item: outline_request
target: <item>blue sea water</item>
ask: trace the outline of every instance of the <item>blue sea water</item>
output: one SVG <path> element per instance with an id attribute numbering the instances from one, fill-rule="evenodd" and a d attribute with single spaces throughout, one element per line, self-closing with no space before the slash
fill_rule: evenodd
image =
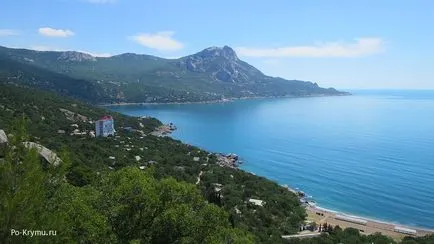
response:
<path id="1" fill-rule="evenodd" d="M 304 191 L 309 195 L 322 207 L 350 214 L 403 224 L 430 228 L 434 228 L 434 91 L 424 91 L 383 90 L 379 91 L 353 91 L 353 96 L 243 100 L 227 103 L 201 104 L 185 104 L 112 106 L 111 109 L 125 114 L 137 116 L 149 115 L 166 122 L 174 122 L 178 128 L 173 137 L 209 150 L 228 153 L 232 152 L 241 156 L 245 163 L 241 166 L 243 169 Z"/>

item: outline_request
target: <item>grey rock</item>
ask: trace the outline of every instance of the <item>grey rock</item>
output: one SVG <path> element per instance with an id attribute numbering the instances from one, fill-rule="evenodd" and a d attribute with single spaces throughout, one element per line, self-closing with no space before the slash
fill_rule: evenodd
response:
<path id="1" fill-rule="evenodd" d="M 31 149 L 36 149 L 41 157 L 42 157 L 49 163 L 55 166 L 58 166 L 62 161 L 57 155 L 57 154 L 45 147 L 37 143 L 31 142 L 23 142 L 26 148 Z"/>
<path id="2" fill-rule="evenodd" d="M 8 143 L 8 138 L 5 132 L 3 131 L 5 130 L 0 130 L 0 144 L 4 144 Z"/>
<path id="3" fill-rule="evenodd" d="M 89 54 L 73 51 L 65 51 L 67 52 L 62 52 L 58 58 L 59 61 L 75 62 L 90 61 L 96 61 L 96 58 Z"/>
<path id="4" fill-rule="evenodd" d="M 223 48 L 217 47 L 210 47 L 198 53 L 179 59 L 178 66 L 183 67 L 189 71 L 203 73 L 210 73 L 210 77 L 212 80 L 236 83 L 249 83 L 256 82 L 255 77 L 262 77 L 264 74 L 252 66 L 240 60 L 233 49 L 225 45 Z"/>

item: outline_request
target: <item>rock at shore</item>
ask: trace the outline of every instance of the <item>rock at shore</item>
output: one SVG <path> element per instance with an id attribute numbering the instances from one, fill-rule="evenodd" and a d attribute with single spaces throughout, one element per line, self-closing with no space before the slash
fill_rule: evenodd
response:
<path id="1" fill-rule="evenodd" d="M 173 123 L 169 123 L 169 124 L 158 126 L 160 127 L 155 128 L 155 130 L 149 134 L 152 134 L 150 135 L 161 137 L 161 136 L 165 136 L 171 133 L 175 130 L 177 129 L 175 125 Z"/>
<path id="2" fill-rule="evenodd" d="M 238 166 L 239 159 L 238 155 L 231 153 L 226 155 L 224 154 L 216 154 L 217 158 L 217 164 L 220 166 L 224 167 L 237 168 Z"/>

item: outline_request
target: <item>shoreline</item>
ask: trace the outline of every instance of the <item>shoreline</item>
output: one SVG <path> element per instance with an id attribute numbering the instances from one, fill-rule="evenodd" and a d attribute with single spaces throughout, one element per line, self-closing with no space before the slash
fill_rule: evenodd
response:
<path id="1" fill-rule="evenodd" d="M 377 223 L 380 224 L 385 224 L 410 228 L 427 232 L 431 232 L 434 233 L 434 229 L 431 229 L 427 227 L 413 225 L 397 223 L 389 220 L 385 220 L 377 219 L 374 217 L 367 217 L 351 214 L 353 213 L 343 212 L 338 210 L 334 210 L 326 208 L 317 205 L 313 207 L 307 207 L 315 210 L 322 211 L 330 213 L 344 215 L 350 217 L 364 220 Z"/>
<path id="2" fill-rule="evenodd" d="M 406 236 L 416 236 L 420 237 L 425 235 L 434 234 L 434 230 L 427 227 L 402 224 L 387 220 L 376 219 L 375 217 L 366 217 L 347 212 L 343 212 L 339 210 L 335 210 L 322 207 L 319 205 L 305 192 L 297 188 L 293 188 L 285 184 L 278 184 L 282 187 L 295 194 L 298 198 L 301 204 L 306 210 L 307 216 L 305 221 L 313 221 L 319 224 L 327 223 L 333 226 L 339 225 L 342 228 L 354 228 L 359 230 L 361 234 L 365 234 L 367 235 L 379 232 L 396 240 L 400 240 Z M 363 225 L 334 218 L 339 215 L 366 221 L 367 225 Z M 412 235 L 401 233 L 394 231 L 394 227 L 401 227 L 417 231 L 416 235 Z M 238 155 L 231 153 L 227 154 L 219 152 L 214 152 L 214 154 L 219 155 L 225 158 L 232 155 L 236 156 L 238 162 Z M 256 175 L 256 173 L 242 169 L 240 164 L 235 164 L 231 167 Z M 173 137 L 171 133 L 175 130 L 169 130 L 165 136 Z M 163 126 L 170 125 L 176 127 L 174 124 L 171 123 Z M 323 215 L 319 215 L 316 213 L 322 213 Z M 226 165 L 220 165 L 223 166 L 229 167 Z"/>
<path id="3" fill-rule="evenodd" d="M 290 187 L 286 184 L 281 186 L 297 195 L 301 203 L 305 207 L 307 215 L 306 221 L 312 221 L 318 224 L 322 224 L 326 223 L 334 226 L 338 225 L 342 228 L 354 228 L 359 230 L 361 234 L 365 234 L 367 235 L 379 232 L 396 240 L 400 240 L 406 236 L 416 236 L 420 237 L 425 235 L 434 234 L 434 230 L 427 227 L 396 223 L 392 221 L 376 219 L 375 217 L 367 217 L 359 216 L 354 214 L 321 207 L 317 203 L 312 200 L 307 200 L 304 192 Z M 415 235 L 396 232 L 395 227 L 404 228 L 417 231 Z M 366 222 L 366 224 L 362 224 L 350 221 L 342 220 L 337 216 L 343 216 Z"/>
<path id="4" fill-rule="evenodd" d="M 351 96 L 352 94 L 348 92 L 347 93 L 331 95 L 325 94 L 310 95 L 302 96 L 269 96 L 249 97 L 231 98 L 215 100 L 204 101 L 200 101 L 172 102 L 127 102 L 113 103 L 109 103 L 97 104 L 97 106 L 105 107 L 116 106 L 120 106 L 141 105 L 165 105 L 176 104 L 180 105 L 185 104 L 209 104 L 224 103 L 233 102 L 241 100 L 249 100 L 268 99 L 291 98 L 302 98 L 325 97 L 332 97 L 347 96 Z"/>
<path id="5" fill-rule="evenodd" d="M 292 188 L 287 185 L 279 185 L 281 186 L 297 195 L 302 205 L 306 210 L 307 216 L 305 220 L 307 221 L 311 220 L 319 224 L 327 223 L 333 226 L 339 225 L 342 228 L 354 228 L 359 230 L 361 234 L 365 234 L 367 235 L 379 232 L 394 239 L 399 240 L 406 236 L 423 236 L 431 234 L 434 234 L 434 229 L 430 229 L 429 227 L 397 223 L 392 220 L 385 220 L 377 219 L 374 217 L 366 217 L 360 216 L 347 212 L 343 212 L 322 207 L 318 205 L 302 191 L 298 189 Z M 193 102 L 188 102 L 180 103 L 176 102 L 168 103 L 123 103 L 100 105 L 103 106 L 113 106 L 136 105 L 157 105 L 170 104 L 215 103 L 220 103 L 233 102 L 239 100 L 246 100 L 274 98 L 297 98 L 320 97 L 327 96 L 325 95 L 316 95 L 318 96 L 288 97 L 251 97 L 232 99 L 219 100 L 215 101 Z M 340 219 L 336 219 L 337 215 L 358 219 L 368 222 L 365 224 L 360 224 Z M 417 231 L 414 235 L 396 232 L 395 227 L 405 228 Z M 247 171 L 237 165 L 236 168 L 257 175 L 253 172 Z M 352 94 L 344 94 L 342 95 L 334 95 L 337 96 L 346 96 Z M 165 135 L 172 137 L 170 132 Z M 216 152 L 214 153 L 223 155 L 225 154 Z M 322 214 L 324 215 L 318 215 L 318 213 Z"/>
<path id="6" fill-rule="evenodd" d="M 410 226 L 403 224 L 398 224 L 391 222 L 383 221 L 370 218 L 361 217 L 332 210 L 333 211 L 316 206 L 305 206 L 307 216 L 306 221 L 312 221 L 318 224 L 322 224 L 326 223 L 335 226 L 339 225 L 343 229 L 347 228 L 351 228 L 358 229 L 361 234 L 369 235 L 379 232 L 384 235 L 388 236 L 396 240 L 400 240 L 406 236 L 415 236 L 420 237 L 432 234 L 434 233 L 434 230 L 427 229 L 422 227 L 418 227 Z M 395 230 L 396 227 L 407 229 L 410 231 L 415 231 L 415 233 L 400 233 Z M 362 224 L 346 220 L 342 220 L 341 216 L 353 218 L 365 223 Z"/>

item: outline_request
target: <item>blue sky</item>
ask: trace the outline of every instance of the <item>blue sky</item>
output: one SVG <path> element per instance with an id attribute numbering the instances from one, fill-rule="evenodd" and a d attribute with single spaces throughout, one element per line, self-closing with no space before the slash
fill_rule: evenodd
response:
<path id="1" fill-rule="evenodd" d="M 207 47 L 228 45 L 236 50 L 240 58 L 255 66 L 268 75 L 318 82 L 321 86 L 342 88 L 397 88 L 434 89 L 434 1 L 428 0 L 380 0 L 349 1 L 339 0 L 318 0 L 314 1 L 276 0 L 263 1 L 241 0 L 234 1 L 174 0 L 23 0 L 2 0 L 0 4 L 0 45 L 45 50 L 77 50 L 101 56 L 113 55 L 126 52 L 144 53 L 164 57 L 178 57 L 197 52 Z"/>

